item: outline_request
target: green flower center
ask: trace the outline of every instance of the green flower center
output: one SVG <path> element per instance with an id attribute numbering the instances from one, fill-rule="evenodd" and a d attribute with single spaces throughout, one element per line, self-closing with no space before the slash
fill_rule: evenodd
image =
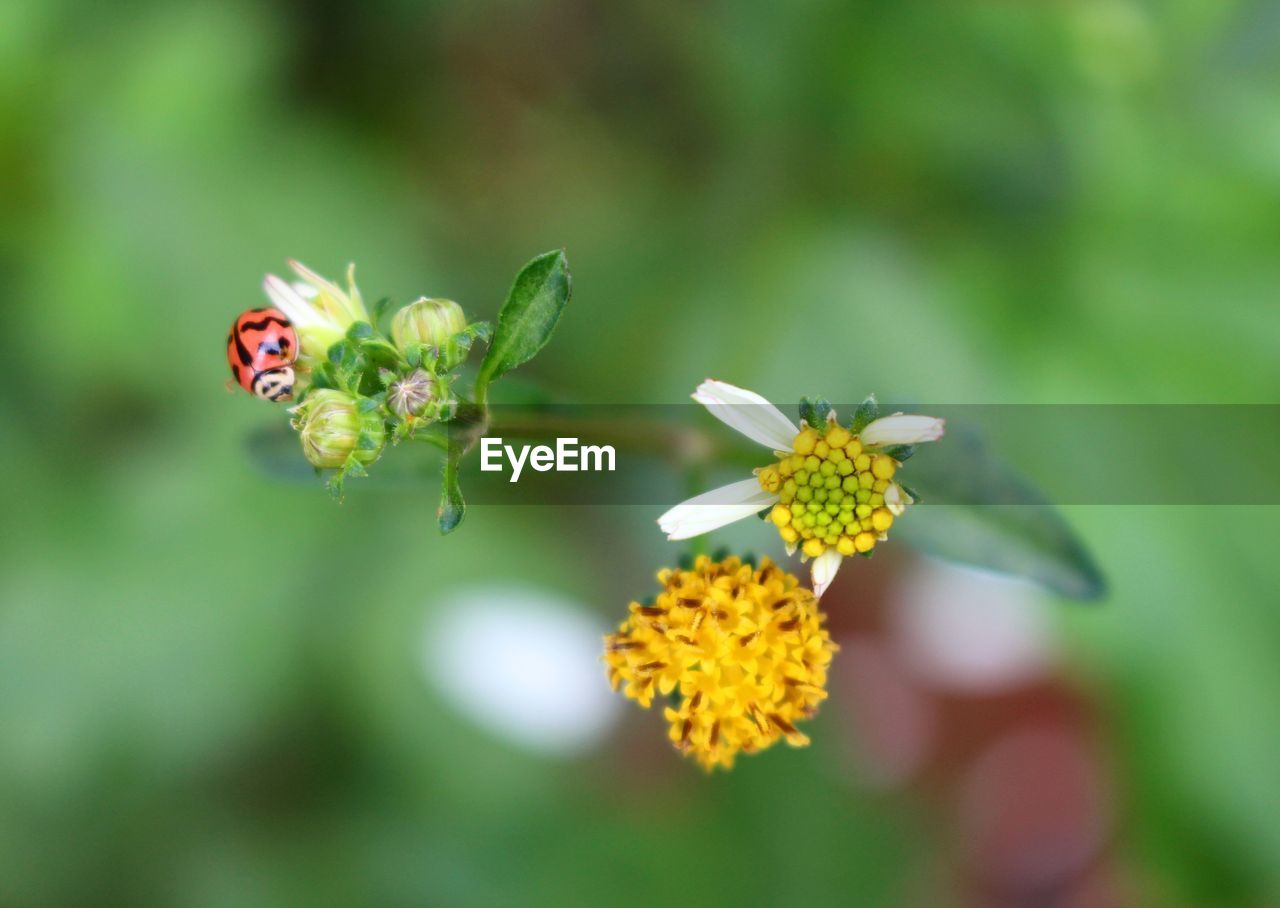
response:
<path id="1" fill-rule="evenodd" d="M 816 557 L 833 547 L 842 555 L 870 552 L 893 524 L 894 516 L 885 498 L 899 463 L 887 454 L 869 450 L 843 426 L 830 426 L 824 434 L 808 426 L 795 437 L 793 451 L 774 464 L 755 471 L 762 489 L 779 494 L 779 501 L 769 515 L 785 542 L 800 545 L 805 556 Z"/>

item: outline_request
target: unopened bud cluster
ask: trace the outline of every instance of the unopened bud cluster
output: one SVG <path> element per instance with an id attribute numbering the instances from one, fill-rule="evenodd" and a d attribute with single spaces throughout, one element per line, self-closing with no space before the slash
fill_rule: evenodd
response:
<path id="1" fill-rule="evenodd" d="M 844 556 L 870 552 L 891 527 L 902 496 L 892 481 L 899 464 L 891 455 L 869 449 L 846 428 L 834 424 L 823 432 L 807 426 L 793 439 L 793 452 L 781 458 L 777 464 L 761 468 L 756 475 L 762 488 L 780 497 L 768 515 L 786 543 L 800 546 L 806 557 L 818 557 L 831 547 Z"/>
<path id="2" fill-rule="evenodd" d="M 244 388 L 267 400 L 301 400 L 291 411 L 306 459 L 317 468 L 337 471 L 330 481 L 331 491 L 340 496 L 344 477 L 362 474 L 381 454 L 387 442 L 406 439 L 435 422 L 452 419 L 458 405 L 452 386 L 475 341 L 490 338 L 488 323 L 469 324 L 461 307 L 452 300 L 421 298 L 394 312 L 387 334 L 379 328 L 381 303 L 371 312 L 365 306 L 351 265 L 343 288 L 297 262 L 290 262 L 296 282 L 268 274 L 263 286 L 274 308 L 248 310 L 236 321 L 228 338 L 228 358 L 234 376 Z M 288 393 L 270 393 L 287 377 Z"/>

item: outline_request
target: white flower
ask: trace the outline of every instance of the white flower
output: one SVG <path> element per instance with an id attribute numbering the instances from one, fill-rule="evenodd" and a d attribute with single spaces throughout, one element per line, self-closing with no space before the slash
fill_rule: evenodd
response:
<path id="1" fill-rule="evenodd" d="M 739 481 L 696 496 L 665 512 L 657 522 L 672 541 L 694 537 L 768 509 L 789 553 L 801 548 L 804 559 L 812 559 L 811 576 L 815 593 L 820 596 L 832 582 L 844 557 L 871 551 L 913 499 L 892 479 L 900 463 L 882 447 L 934 441 L 943 435 L 944 422 L 933 417 L 897 414 L 869 422 L 858 435 L 839 425 L 834 412 L 828 413 L 827 426 L 797 428 L 781 411 L 758 394 L 709 378 L 691 396 L 725 424 L 774 452 L 776 463 L 754 470 L 755 479 Z"/>
<path id="2" fill-rule="evenodd" d="M 298 333 L 304 357 L 317 362 L 325 357 L 330 346 L 342 338 L 353 323 L 360 321 L 369 322 L 369 317 L 354 278 L 355 264 L 347 266 L 347 290 L 343 289 L 296 261 L 290 259 L 289 264 L 300 280 L 290 284 L 276 275 L 269 274 L 264 278 L 263 288 L 274 306 L 281 310 L 292 323 Z"/>

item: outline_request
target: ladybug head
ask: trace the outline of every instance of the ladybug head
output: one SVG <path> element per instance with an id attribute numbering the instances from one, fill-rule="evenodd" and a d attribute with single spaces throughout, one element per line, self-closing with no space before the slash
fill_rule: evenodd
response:
<path id="1" fill-rule="evenodd" d="M 284 402 L 292 399 L 295 377 L 293 367 L 286 366 L 263 371 L 256 374 L 253 381 L 252 390 L 256 396 L 274 402 Z"/>

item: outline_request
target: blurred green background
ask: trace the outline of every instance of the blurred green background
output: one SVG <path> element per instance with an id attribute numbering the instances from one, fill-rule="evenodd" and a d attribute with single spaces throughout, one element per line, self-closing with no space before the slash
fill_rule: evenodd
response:
<path id="1" fill-rule="evenodd" d="M 891 788 L 862 784 L 853 768 L 870 733 L 843 706 L 858 696 L 835 688 L 806 751 L 774 750 L 710 779 L 668 752 L 660 717 L 620 706 L 587 747 L 551 753 L 484 725 L 432 678 L 441 616 L 477 583 L 556 597 L 605 632 L 674 554 L 650 524 L 660 509 L 477 508 L 448 540 L 433 527 L 437 491 L 351 489 L 340 507 L 315 483 L 281 483 L 254 469 L 244 439 L 282 414 L 225 388 L 224 334 L 237 311 L 263 303 L 258 282 L 291 255 L 332 276 L 354 259 L 367 297 L 447 296 L 491 319 L 516 269 L 536 252 L 567 247 L 576 295 L 551 345 L 525 372 L 570 402 L 678 402 L 708 374 L 790 401 L 811 393 L 856 400 L 868 391 L 947 403 L 1274 403 L 1280 380 L 1280 8 L 1272 3 L 726 3 L 121 2 L 0 0 L 0 289 L 5 303 L 0 581 L 0 903 L 7 905 L 1123 904 L 1260 905 L 1280 901 L 1280 622 L 1276 508 L 1076 507 L 1067 513 L 1106 569 L 1113 591 L 1100 605 L 1051 602 L 1044 609 L 1054 661 L 1037 683 L 1065 700 L 1103 784 L 1085 848 L 1053 839 L 1015 868 L 986 866 L 972 847 L 966 746 L 939 747 L 924 771 Z M 1010 692 L 963 696 L 962 738 L 1008 707 Z M 890 599 L 843 577 L 845 608 L 883 615 Z M 917 564 L 903 551 L 866 571 L 888 589 Z M 879 647 L 889 625 L 854 622 L 841 632 Z M 1098 456 L 1105 439 L 1080 438 L 1081 457 Z M 740 536 L 763 550 L 775 542 L 748 526 Z"/>

